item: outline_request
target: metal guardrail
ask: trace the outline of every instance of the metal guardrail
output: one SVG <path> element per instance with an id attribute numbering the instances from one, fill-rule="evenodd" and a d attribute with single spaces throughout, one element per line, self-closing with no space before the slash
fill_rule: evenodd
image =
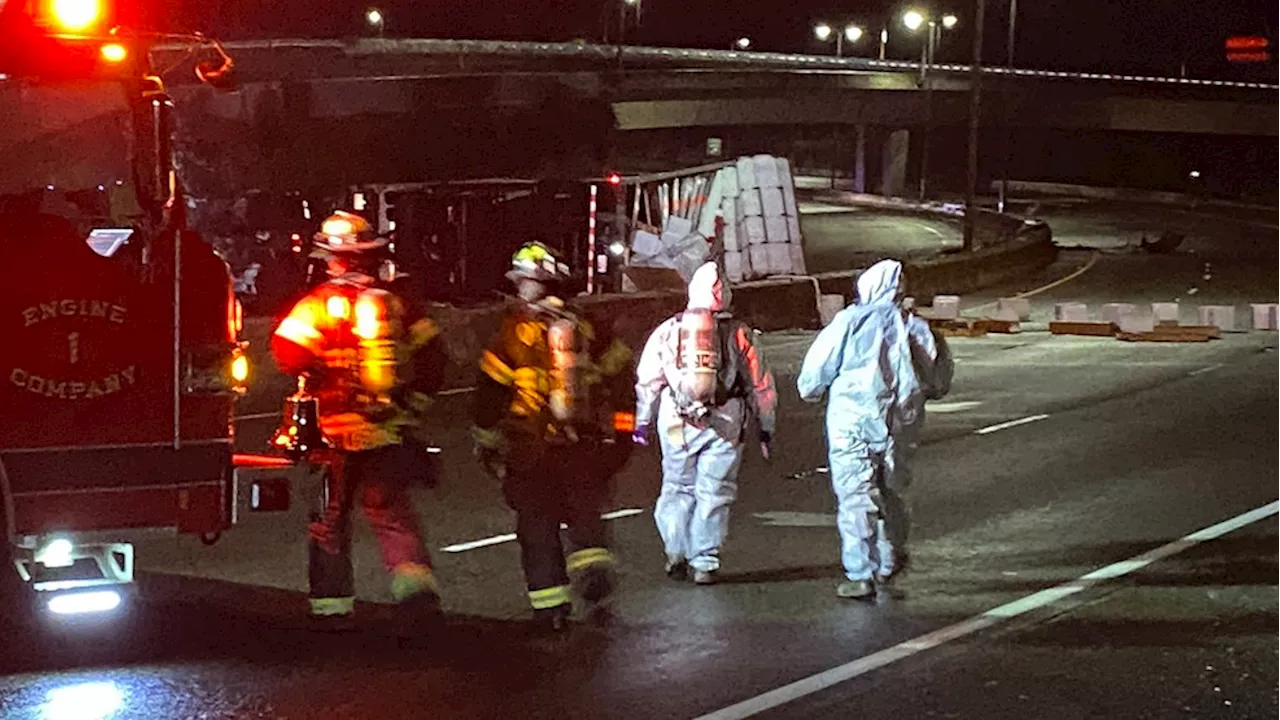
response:
<path id="1" fill-rule="evenodd" d="M 895 72 L 919 72 L 922 65 L 918 62 L 786 53 L 633 46 L 616 46 L 580 43 L 548 43 L 480 40 L 406 39 L 370 39 L 349 40 L 290 40 L 236 41 L 223 44 L 229 50 L 313 50 L 326 49 L 351 56 L 394 55 L 458 55 L 542 58 L 575 58 L 590 61 L 632 63 L 700 63 L 794 70 L 808 69 Z M 1096 81 L 1263 90 L 1280 90 L 1277 84 L 1129 74 L 1073 72 L 991 66 L 981 69 L 985 76 Z M 941 63 L 928 66 L 932 72 L 966 74 L 971 71 L 969 65 Z"/>

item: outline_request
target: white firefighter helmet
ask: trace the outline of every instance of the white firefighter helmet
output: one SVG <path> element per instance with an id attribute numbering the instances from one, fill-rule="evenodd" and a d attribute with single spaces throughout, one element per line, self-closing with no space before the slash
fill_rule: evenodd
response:
<path id="1" fill-rule="evenodd" d="M 336 211 L 322 222 L 320 232 L 315 235 L 314 241 L 317 249 L 327 253 L 357 253 L 380 249 L 388 245 L 387 238 L 377 237 L 370 223 L 361 216 L 344 211 Z"/>

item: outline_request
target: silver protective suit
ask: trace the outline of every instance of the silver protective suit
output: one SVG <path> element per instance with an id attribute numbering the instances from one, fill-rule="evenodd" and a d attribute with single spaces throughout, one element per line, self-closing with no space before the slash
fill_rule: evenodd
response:
<path id="1" fill-rule="evenodd" d="M 687 560 L 694 570 L 715 571 L 720 567 L 720 550 L 728 533 L 729 509 L 737 494 L 737 475 L 743 458 L 743 436 L 748 416 L 755 415 L 763 433 L 774 433 L 777 396 L 773 377 L 749 330 L 726 313 L 730 292 L 714 263 L 707 263 L 694 273 L 689 286 L 688 310 L 712 310 L 733 333 L 728 345 L 748 381 L 747 392 L 711 409 L 709 421 L 700 427 L 685 420 L 679 411 L 680 370 L 677 364 L 678 316 L 667 319 L 648 338 L 637 367 L 636 427 L 651 427 L 657 432 L 662 453 L 663 484 L 655 509 L 655 520 L 669 558 Z"/>
<path id="2" fill-rule="evenodd" d="M 847 579 L 857 581 L 890 576 L 897 570 L 908 534 L 909 514 L 904 495 L 910 483 L 910 463 L 924 418 L 924 402 L 949 390 L 951 374 L 949 357 L 924 320 L 905 314 L 898 304 L 902 264 L 886 259 L 863 272 L 856 281 L 857 301 L 840 312 L 819 334 L 806 354 L 797 383 L 800 395 L 805 401 L 816 402 L 829 393 L 826 421 L 830 472 L 837 501 L 837 521 L 842 543 L 842 559 Z"/>

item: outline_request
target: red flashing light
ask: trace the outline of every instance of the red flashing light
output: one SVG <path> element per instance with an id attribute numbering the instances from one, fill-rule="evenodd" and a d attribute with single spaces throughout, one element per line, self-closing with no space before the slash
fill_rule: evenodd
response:
<path id="1" fill-rule="evenodd" d="M 1258 51 L 1254 52 L 1228 52 L 1226 57 L 1229 62 L 1266 62 L 1270 60 L 1270 54 L 1265 51 Z"/>
<path id="2" fill-rule="evenodd" d="M 1228 51 L 1247 50 L 1260 50 L 1269 47 L 1269 39 L 1259 36 L 1231 36 L 1225 42 L 1225 46 Z"/>
<path id="3" fill-rule="evenodd" d="M 607 175 L 606 180 L 609 185 L 617 186 L 621 184 L 622 180 L 621 176 L 617 173 L 612 172 Z"/>

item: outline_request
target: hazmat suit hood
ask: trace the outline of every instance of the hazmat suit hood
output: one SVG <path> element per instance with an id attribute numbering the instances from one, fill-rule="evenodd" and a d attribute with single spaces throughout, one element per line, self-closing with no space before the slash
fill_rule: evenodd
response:
<path id="1" fill-rule="evenodd" d="M 716 263 L 708 262 L 699 267 L 693 275 L 688 287 L 688 299 L 687 310 L 708 310 L 712 312 L 722 312 L 729 306 L 732 296 L 730 288 L 724 279 Z"/>
<path id="2" fill-rule="evenodd" d="M 855 286 L 858 303 L 866 305 L 895 301 L 900 290 L 901 282 L 902 266 L 900 262 L 893 260 L 883 260 L 873 265 L 858 276 Z"/>

